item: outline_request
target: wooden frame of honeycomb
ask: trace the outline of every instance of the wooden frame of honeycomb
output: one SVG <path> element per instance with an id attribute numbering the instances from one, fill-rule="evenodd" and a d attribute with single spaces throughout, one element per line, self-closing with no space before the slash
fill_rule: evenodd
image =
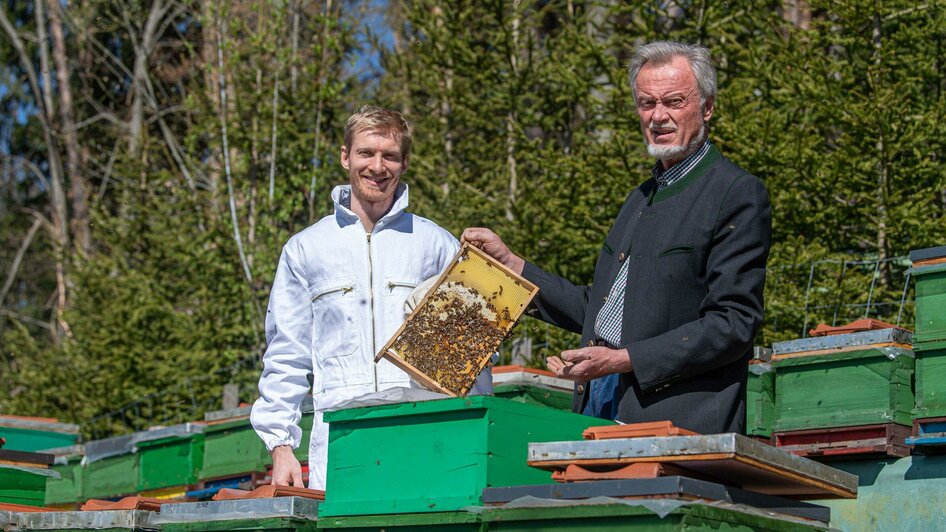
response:
<path id="1" fill-rule="evenodd" d="M 538 291 L 537 287 L 473 246 L 465 244 L 399 329 L 375 356 L 375 362 L 386 359 L 410 375 L 416 382 L 429 389 L 451 396 L 465 396 L 481 372 Z"/>

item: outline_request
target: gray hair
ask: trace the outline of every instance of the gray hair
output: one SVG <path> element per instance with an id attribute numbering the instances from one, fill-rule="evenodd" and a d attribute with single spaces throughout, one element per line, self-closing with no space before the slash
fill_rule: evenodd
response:
<path id="1" fill-rule="evenodd" d="M 708 99 L 715 99 L 717 91 L 717 75 L 716 70 L 712 63 L 708 48 L 702 45 L 696 45 L 672 41 L 656 41 L 644 45 L 639 48 L 631 60 L 628 67 L 630 85 L 635 103 L 637 99 L 636 86 L 636 80 L 641 69 L 645 64 L 662 65 L 669 63 L 676 57 L 681 56 L 687 60 L 696 79 L 700 93 L 701 105 L 705 104 Z"/>

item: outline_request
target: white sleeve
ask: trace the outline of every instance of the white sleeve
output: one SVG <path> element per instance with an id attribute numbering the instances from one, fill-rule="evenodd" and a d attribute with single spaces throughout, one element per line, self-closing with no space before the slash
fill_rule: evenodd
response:
<path id="1" fill-rule="evenodd" d="M 253 406 L 250 418 L 252 425 L 269 450 L 281 445 L 290 445 L 296 449 L 302 441 L 302 432 L 299 426 L 302 402 L 310 390 L 308 376 L 313 370 L 312 364 L 311 339 L 313 320 L 307 283 L 298 264 L 293 260 L 288 243 L 281 255 L 272 288 L 266 318 L 267 348 L 263 357 L 263 369 L 259 384 L 259 397 Z"/>

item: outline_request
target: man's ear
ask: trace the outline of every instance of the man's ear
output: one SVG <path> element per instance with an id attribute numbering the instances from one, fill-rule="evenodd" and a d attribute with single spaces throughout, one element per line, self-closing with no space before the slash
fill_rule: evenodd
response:
<path id="1" fill-rule="evenodd" d="M 348 150 L 346 146 L 342 145 L 340 151 L 340 164 L 345 170 L 349 170 L 349 161 Z"/>
<path id="2" fill-rule="evenodd" d="M 708 122 L 710 119 L 714 111 L 714 102 L 715 104 L 714 98 L 710 98 L 705 101 L 703 112 L 703 118 L 702 116 L 704 122 Z"/>
<path id="3" fill-rule="evenodd" d="M 404 156 L 403 163 L 402 171 L 401 173 L 402 175 L 407 172 L 409 165 L 410 156 L 409 155 L 405 157 Z"/>

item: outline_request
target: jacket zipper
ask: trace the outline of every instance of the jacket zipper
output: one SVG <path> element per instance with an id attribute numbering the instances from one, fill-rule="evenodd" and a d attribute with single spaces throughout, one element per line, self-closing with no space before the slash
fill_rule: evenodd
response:
<path id="1" fill-rule="evenodd" d="M 350 285 L 345 285 L 343 286 L 335 287 L 320 293 L 310 298 L 312 302 L 314 302 L 323 297 L 336 292 L 340 291 L 346 293 L 350 292 L 355 288 Z"/>
<path id="2" fill-rule="evenodd" d="M 413 283 L 389 281 L 387 284 L 387 289 L 392 290 L 397 287 L 416 288 L 418 284 L 414 283 Z"/>
<path id="3" fill-rule="evenodd" d="M 371 345 L 372 349 L 368 357 L 373 360 L 374 354 L 376 352 L 375 339 L 375 318 L 374 311 L 373 288 L 373 269 L 371 251 L 371 233 L 366 233 L 368 258 L 369 278 L 369 308 L 371 324 Z M 378 375 L 377 364 L 372 364 L 374 377 L 374 392 L 379 391 L 378 382 Z"/>

